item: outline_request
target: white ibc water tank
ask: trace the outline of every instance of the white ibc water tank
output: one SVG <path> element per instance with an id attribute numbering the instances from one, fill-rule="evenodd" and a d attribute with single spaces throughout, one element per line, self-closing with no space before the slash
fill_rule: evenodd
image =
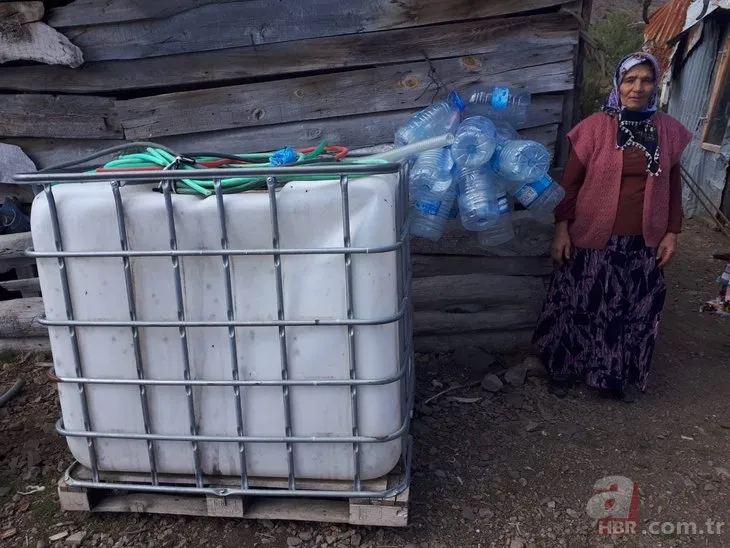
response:
<path id="1" fill-rule="evenodd" d="M 277 192 L 280 248 L 316 248 L 344 246 L 340 181 L 291 182 Z M 347 319 L 346 272 L 343 254 L 282 255 L 284 309 L 286 320 Z M 63 184 L 53 187 L 65 251 L 117 251 L 121 249 L 113 194 L 109 183 Z M 130 320 L 122 258 L 66 258 L 73 313 L 76 320 L 125 321 Z M 393 244 L 398 241 L 396 212 L 397 174 L 354 178 L 348 183 L 352 247 L 375 247 Z M 349 379 L 348 330 L 346 326 L 286 327 L 289 379 Z M 290 391 L 293 436 L 351 436 L 353 432 L 351 394 L 348 386 L 293 386 Z M 352 258 L 354 313 L 357 319 L 383 318 L 399 313 L 397 253 L 378 254 L 355 254 Z M 138 379 L 131 327 L 77 327 L 81 365 L 86 378 Z M 270 255 L 231 257 L 235 320 L 277 320 L 277 297 L 274 258 Z M 227 321 L 225 279 L 221 256 L 187 256 L 180 259 L 186 321 Z M 139 321 L 178 321 L 178 309 L 171 257 L 133 257 L 131 263 L 137 314 Z M 130 250 L 170 250 L 170 242 L 164 197 L 149 185 L 128 185 L 121 188 Z M 136 385 L 92 384 L 86 388 L 92 430 L 101 432 L 145 433 L 139 389 Z M 230 249 L 267 249 L 273 247 L 268 193 L 256 191 L 224 196 Z M 355 327 L 355 353 L 358 379 L 380 379 L 398 375 L 404 341 L 399 340 L 398 323 Z M 221 249 L 221 235 L 215 197 L 172 195 L 179 249 Z M 239 375 L 241 380 L 281 380 L 282 365 L 278 327 L 236 327 Z M 402 418 L 402 385 L 398 383 L 358 388 L 359 435 L 384 437 L 400 429 Z M 228 327 L 187 327 L 191 379 L 231 380 Z M 178 327 L 141 327 L 140 336 L 142 363 L 147 379 L 183 379 L 183 357 Z M 294 472 L 297 478 L 350 479 L 355 475 L 352 443 L 309 444 L 294 445 Z M 241 388 L 244 436 L 285 436 L 285 414 L 281 386 Z M 198 435 L 237 436 L 237 422 L 233 387 L 193 387 Z M 190 435 L 188 400 L 184 386 L 149 386 L 147 392 L 153 434 Z M 99 471 L 149 472 L 147 442 L 101 438 L 95 441 Z M 246 443 L 248 475 L 286 478 L 288 473 L 285 443 Z M 38 270 L 48 320 L 67 319 L 57 258 L 38 258 Z M 200 442 L 200 464 L 204 474 L 240 474 L 238 443 Z M 385 443 L 361 445 L 361 478 L 381 477 L 393 468 L 401 455 L 401 439 Z M 158 473 L 194 474 L 190 441 L 154 441 Z M 32 232 L 35 251 L 56 251 L 47 197 L 40 193 L 32 207 Z M 72 345 L 67 326 L 49 328 L 56 374 L 61 377 L 76 377 Z M 67 430 L 84 431 L 81 401 L 76 384 L 59 384 L 59 392 L 64 425 Z M 73 456 L 85 466 L 91 466 L 85 438 L 71 437 L 67 439 Z"/>

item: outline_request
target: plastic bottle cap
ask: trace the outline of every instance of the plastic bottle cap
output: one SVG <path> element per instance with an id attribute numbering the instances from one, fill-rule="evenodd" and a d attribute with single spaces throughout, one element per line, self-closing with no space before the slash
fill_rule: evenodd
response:
<path id="1" fill-rule="evenodd" d="M 454 105 L 458 110 L 463 111 L 465 107 L 465 104 L 460 96 L 457 92 L 453 91 L 448 94 L 447 101 Z"/>

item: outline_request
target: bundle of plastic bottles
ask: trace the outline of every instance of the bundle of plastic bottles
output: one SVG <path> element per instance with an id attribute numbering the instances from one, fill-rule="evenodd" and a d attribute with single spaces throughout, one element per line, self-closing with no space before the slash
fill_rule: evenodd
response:
<path id="1" fill-rule="evenodd" d="M 396 131 L 394 142 L 399 148 L 447 134 L 453 135 L 449 145 L 420 152 L 410 157 L 409 189 L 412 209 L 411 235 L 437 241 L 442 237 L 450 222 L 459 217 L 464 228 L 476 233 L 479 244 L 486 247 L 503 245 L 515 237 L 511 216 L 515 200 L 539 218 L 550 215 L 564 196 L 563 188 L 549 177 L 551 154 L 540 142 L 522 139 L 516 129 L 525 125 L 531 101 L 529 92 L 505 87 L 495 87 L 472 94 L 467 104 L 456 92 L 418 112 Z"/>

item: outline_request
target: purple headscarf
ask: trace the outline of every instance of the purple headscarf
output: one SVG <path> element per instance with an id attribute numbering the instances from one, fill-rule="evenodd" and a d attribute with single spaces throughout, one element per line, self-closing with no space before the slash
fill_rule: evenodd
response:
<path id="1" fill-rule="evenodd" d="M 610 93 L 604 104 L 603 110 L 609 112 L 619 112 L 622 108 L 619 89 L 625 74 L 634 67 L 643 63 L 648 63 L 652 66 L 656 86 L 654 91 L 645 110 L 652 112 L 656 111 L 656 101 L 661 70 L 658 62 L 656 58 L 650 54 L 643 52 L 637 52 L 626 56 L 620 61 L 614 75 L 613 88 Z"/>

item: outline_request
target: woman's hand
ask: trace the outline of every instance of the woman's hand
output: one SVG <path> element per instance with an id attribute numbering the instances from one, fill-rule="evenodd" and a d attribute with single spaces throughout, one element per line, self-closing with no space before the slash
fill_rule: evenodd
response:
<path id="1" fill-rule="evenodd" d="M 668 264 L 676 252 L 677 242 L 677 235 L 674 233 L 668 232 L 661 241 L 658 247 L 657 252 L 658 267 L 662 268 Z"/>
<path id="2" fill-rule="evenodd" d="M 556 224 L 555 229 L 555 233 L 552 245 L 552 257 L 555 262 L 561 265 L 570 258 L 572 245 L 568 229 L 568 225 L 567 221 L 561 221 Z"/>

